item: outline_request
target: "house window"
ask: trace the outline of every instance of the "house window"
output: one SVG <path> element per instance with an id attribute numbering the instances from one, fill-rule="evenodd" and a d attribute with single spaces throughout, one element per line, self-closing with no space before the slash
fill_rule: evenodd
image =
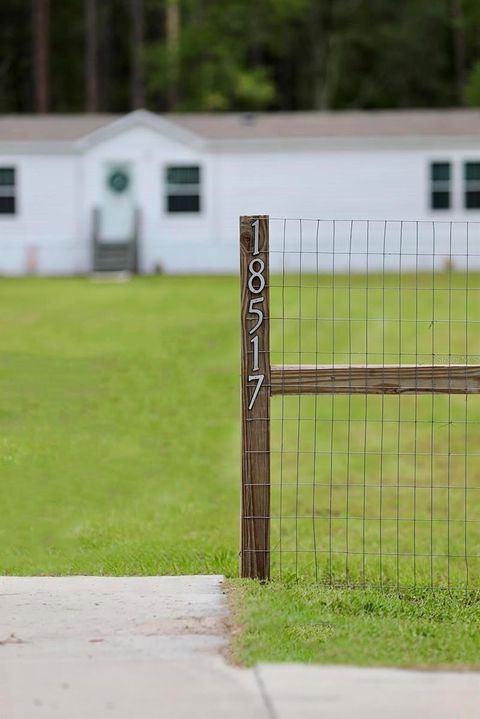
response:
<path id="1" fill-rule="evenodd" d="M 167 212 L 172 213 L 198 213 L 200 210 L 200 168 L 197 166 L 172 166 L 166 168 L 167 206 Z"/>
<path id="2" fill-rule="evenodd" d="M 466 162 L 464 166 L 464 180 L 465 202 L 465 209 L 480 209 L 480 162 Z"/>
<path id="3" fill-rule="evenodd" d="M 15 214 L 16 210 L 15 183 L 15 168 L 7 167 L 0 167 L 0 214 Z"/>
<path id="4" fill-rule="evenodd" d="M 451 163 L 447 162 L 432 162 L 431 167 L 431 209 L 450 209 L 451 203 Z"/>

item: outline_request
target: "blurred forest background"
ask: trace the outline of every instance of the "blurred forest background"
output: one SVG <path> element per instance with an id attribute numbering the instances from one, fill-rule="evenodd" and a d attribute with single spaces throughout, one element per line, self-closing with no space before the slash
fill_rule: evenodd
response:
<path id="1" fill-rule="evenodd" d="M 467 106 L 480 106 L 480 0 L 0 0 L 0 112 L 124 112 L 141 106 L 156 111 L 294 110 Z"/>

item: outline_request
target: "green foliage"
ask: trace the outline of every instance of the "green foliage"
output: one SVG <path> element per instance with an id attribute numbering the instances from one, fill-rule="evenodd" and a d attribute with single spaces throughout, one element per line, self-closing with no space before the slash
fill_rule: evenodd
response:
<path id="1" fill-rule="evenodd" d="M 450 106 L 461 101 L 464 77 L 468 77 L 466 92 L 468 103 L 477 105 L 477 64 L 479 60 L 480 4 L 475 0 L 452 3 L 448 0 L 368 0 L 264 0 L 255 3 L 242 0 L 176 0 L 179 12 L 178 37 L 168 37 L 166 0 L 144 0 L 145 32 L 143 47 L 147 106 L 153 110 L 230 110 L 360 108 Z M 50 70 L 51 106 L 53 111 L 78 111 L 84 107 L 85 2 L 79 0 L 52 3 L 50 17 Z M 103 0 L 97 3 L 98 84 L 102 110 L 125 111 L 130 107 L 131 23 L 128 0 Z M 0 39 L 2 43 L 2 60 L 0 64 L 0 112 L 31 111 L 33 104 L 33 67 L 31 33 L 31 4 L 20 0 L 3 0 L 0 9 Z"/>
<path id="2" fill-rule="evenodd" d="M 465 90 L 465 97 L 467 105 L 474 107 L 480 107 L 480 60 L 474 66 L 470 72 Z"/>
<path id="3" fill-rule="evenodd" d="M 237 85 L 235 89 L 235 95 L 241 108 L 249 109 L 260 110 L 270 105 L 275 96 L 275 89 L 271 80 L 268 76 L 268 72 L 266 68 L 259 68 L 251 70 L 245 70 L 240 73 L 237 79 Z"/>

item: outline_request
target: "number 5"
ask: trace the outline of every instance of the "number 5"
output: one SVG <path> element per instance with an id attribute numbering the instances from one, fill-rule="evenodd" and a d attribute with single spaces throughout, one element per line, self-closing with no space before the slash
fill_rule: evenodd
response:
<path id="1" fill-rule="evenodd" d="M 263 297 L 259 298 L 251 299 L 249 304 L 248 311 L 250 314 L 254 314 L 258 316 L 258 320 L 254 327 L 249 330 L 249 334 L 253 334 L 261 325 L 263 321 L 264 317 L 263 311 L 252 306 L 257 303 L 261 303 L 265 300 Z"/>

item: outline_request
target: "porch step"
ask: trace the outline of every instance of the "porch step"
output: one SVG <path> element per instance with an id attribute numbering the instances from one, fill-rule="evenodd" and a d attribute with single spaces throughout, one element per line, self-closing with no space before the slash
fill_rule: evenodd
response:
<path id="1" fill-rule="evenodd" d="M 100 233 L 100 209 L 95 207 L 93 211 L 92 242 L 92 270 L 94 273 L 99 272 L 123 272 L 125 271 L 134 273 L 138 271 L 138 242 L 140 222 L 140 213 L 137 207 L 134 212 L 134 226 L 130 238 L 121 240 L 108 242 L 102 239 Z"/>
<path id="2" fill-rule="evenodd" d="M 133 271 L 136 269 L 135 264 L 134 242 L 121 242 L 117 243 L 109 242 L 101 242 L 97 241 L 94 245 L 93 268 L 94 272 L 100 272 L 105 271 L 110 272 Z"/>

